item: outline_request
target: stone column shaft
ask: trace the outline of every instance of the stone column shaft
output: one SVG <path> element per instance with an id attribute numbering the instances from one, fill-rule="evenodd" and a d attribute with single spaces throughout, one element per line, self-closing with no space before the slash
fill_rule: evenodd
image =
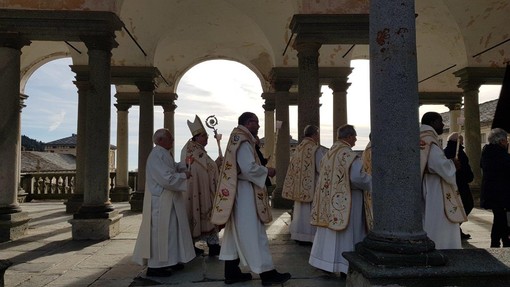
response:
<path id="1" fill-rule="evenodd" d="M 329 85 L 333 92 L 333 135 L 335 135 L 338 128 L 343 125 L 348 123 L 347 110 L 347 90 L 350 85 L 347 81 L 347 77 L 344 81 L 337 80 Z"/>
<path id="2" fill-rule="evenodd" d="M 272 194 L 272 206 L 276 208 L 292 208 L 294 202 L 283 198 L 282 197 L 282 190 L 290 159 L 290 145 L 289 108 L 289 90 L 292 84 L 291 82 L 284 81 L 280 81 L 274 85 L 276 90 L 275 95 L 275 100 L 276 122 L 281 121 L 282 123 L 281 127 L 278 132 L 276 140 L 276 152 L 275 156 L 276 172 L 276 186 Z"/>
<path id="3" fill-rule="evenodd" d="M 19 172 L 21 147 L 20 138 L 20 114 L 21 108 L 20 103 L 20 72 L 21 48 L 26 45 L 31 43 L 17 36 L 0 34 L 0 81 L 0 100 L 2 104 L 0 106 L 0 156 L 2 163 L 0 169 L 0 242 L 17 239 L 25 234 L 28 228 L 28 213 L 22 211 L 18 203 L 17 198 L 20 170 Z"/>
<path id="4" fill-rule="evenodd" d="M 168 129 L 174 136 L 174 143 L 175 141 L 175 109 L 177 108 L 177 104 L 176 106 L 173 100 L 171 103 L 163 105 L 164 113 L 164 128 Z M 174 150 L 175 146 L 173 145 L 172 149 L 169 151 L 174 155 L 175 155 L 175 151 Z"/>
<path id="5" fill-rule="evenodd" d="M 117 110 L 117 161 L 115 181 L 115 188 L 110 195 L 113 202 L 125 201 L 129 200 L 130 193 L 131 189 L 128 183 L 128 116 L 130 105 L 124 104 L 116 104 Z"/>
<path id="6" fill-rule="evenodd" d="M 137 85 L 140 90 L 139 102 L 140 106 L 139 133 L 138 160 L 138 177 L 136 190 L 130 201 L 132 211 L 142 211 L 143 207 L 143 198 L 145 187 L 145 179 L 146 163 L 148 156 L 152 149 L 153 145 L 152 137 L 154 132 L 154 83 L 138 83 Z"/>
<path id="7" fill-rule="evenodd" d="M 461 104 L 459 103 L 457 104 L 448 105 L 446 106 L 450 109 L 449 114 L 450 121 L 449 126 L 450 126 L 449 131 L 449 133 L 456 132 L 462 133 L 461 128 L 459 125 L 459 119 L 461 115 Z"/>
<path id="8" fill-rule="evenodd" d="M 264 144 L 264 156 L 267 158 L 273 155 L 274 151 L 273 152 L 275 137 L 274 139 L 275 131 L 275 112 L 273 107 L 273 109 L 267 108 L 265 104 L 264 106 L 265 112 L 264 111 L 265 123 L 265 127 L 264 132 L 265 130 L 264 139 L 265 139 Z"/>
<path id="9" fill-rule="evenodd" d="M 475 84 L 471 85 L 465 85 L 461 87 L 464 89 L 464 106 L 465 128 L 465 136 L 464 140 L 465 144 L 465 150 L 470 162 L 474 176 L 474 179 L 471 185 L 480 186 L 481 182 L 481 171 L 480 167 L 481 149 L 480 120 L 479 103 L 479 84 Z"/>
<path id="10" fill-rule="evenodd" d="M 406 5 L 380 0 L 372 0 L 370 8 L 370 74 L 372 145 L 372 188 L 374 227 L 361 244 L 357 245 L 356 251 L 376 265 L 438 265 L 445 264 L 445 258 L 434 251 L 434 244 L 426 235 L 423 229 L 421 212 L 423 205 L 420 170 L 419 127 L 418 114 L 419 102 L 417 78 L 416 37 L 414 1 L 405 1 Z"/>
<path id="11" fill-rule="evenodd" d="M 298 131 L 302 132 L 307 125 L 314 125 L 320 127 L 320 104 L 319 100 L 320 94 L 319 71 L 318 63 L 319 51 L 321 44 L 317 43 L 297 43 L 294 48 L 298 51 L 299 80 L 298 78 Z"/>

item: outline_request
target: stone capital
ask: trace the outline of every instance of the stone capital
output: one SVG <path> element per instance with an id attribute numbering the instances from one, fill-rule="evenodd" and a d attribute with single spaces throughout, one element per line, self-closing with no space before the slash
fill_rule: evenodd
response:
<path id="1" fill-rule="evenodd" d="M 115 36 L 113 33 L 109 35 L 88 35 L 80 36 L 80 38 L 84 43 L 87 46 L 88 50 L 101 50 L 106 51 L 111 53 L 112 48 L 117 48 L 118 44 L 115 40 Z"/>
<path id="2" fill-rule="evenodd" d="M 339 92 L 347 92 L 347 90 L 351 85 L 351 83 L 347 82 L 347 78 L 344 80 L 339 80 L 341 79 L 335 80 L 333 80 L 328 86 L 334 93 Z"/>
<path id="3" fill-rule="evenodd" d="M 163 110 L 165 113 L 168 112 L 174 112 L 177 107 L 177 105 L 173 102 L 175 101 L 170 101 L 172 102 L 162 104 L 161 107 L 162 105 Z"/>
<path id="4" fill-rule="evenodd" d="M 463 105 L 459 102 L 460 103 L 453 103 L 445 104 L 446 107 L 449 108 L 450 111 L 455 110 L 461 110 L 462 106 Z"/>
<path id="5" fill-rule="evenodd" d="M 154 80 L 140 80 L 134 82 L 140 92 L 148 92 L 153 93 L 156 88 L 156 86 Z"/>
<path id="6" fill-rule="evenodd" d="M 315 42 L 295 42 L 293 46 L 298 52 L 298 57 L 304 57 L 311 56 L 318 57 L 319 55 L 319 50 L 321 46 L 321 43 Z"/>
<path id="7" fill-rule="evenodd" d="M 465 92 L 472 91 L 478 91 L 481 85 L 486 84 L 501 84 L 504 78 L 505 68 L 481 67 L 466 67 L 453 73 L 456 77 L 460 78 L 457 86 Z"/>
<path id="8" fill-rule="evenodd" d="M 113 105 L 117 108 L 118 111 L 128 111 L 131 106 L 130 104 L 122 103 L 118 103 Z"/>
<path id="9" fill-rule="evenodd" d="M 1 32 L 0 35 L 0 47 L 5 47 L 15 49 L 20 51 L 23 46 L 27 46 L 31 44 L 31 41 L 20 34 L 18 33 Z"/>

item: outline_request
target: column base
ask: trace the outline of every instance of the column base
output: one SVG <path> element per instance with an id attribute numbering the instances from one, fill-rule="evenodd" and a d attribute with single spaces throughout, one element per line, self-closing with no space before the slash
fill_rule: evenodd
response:
<path id="1" fill-rule="evenodd" d="M 137 192 L 133 193 L 131 198 L 129 202 L 130 202 L 131 207 L 131 211 L 136 212 L 142 212 L 143 210 L 143 202 L 144 192 Z"/>
<path id="2" fill-rule="evenodd" d="M 105 240 L 110 239 L 114 237 L 120 233 L 120 220 L 122 216 L 117 210 L 113 210 L 99 215 L 98 218 L 82 218 L 76 217 L 68 221 L 72 226 L 72 236 L 73 240 Z"/>
<path id="3" fill-rule="evenodd" d="M 349 252 L 343 253 L 344 257 L 349 260 L 349 268 L 346 285 L 347 287 L 404 286 L 423 287 L 456 286 L 460 287 L 485 286 L 506 286 L 510 280 L 510 250 L 506 248 L 498 249 L 471 249 L 441 250 L 445 257 L 449 258 L 447 264 L 442 266 L 406 266 L 395 268 L 379 265 L 372 264 L 357 252 Z"/>
<path id="4" fill-rule="evenodd" d="M 4 242 L 18 239 L 27 234 L 28 227 L 28 223 L 30 219 L 27 212 L 15 212 L 17 213 L 0 214 L 0 242 Z"/>
<path id="5" fill-rule="evenodd" d="M 275 187 L 275 188 L 272 193 L 272 197 L 271 202 L 272 207 L 278 209 L 292 209 L 293 207 L 294 202 L 290 200 L 282 198 L 281 193 L 282 195 L 282 188 L 280 187 Z"/>
<path id="6" fill-rule="evenodd" d="M 77 213 L 80 208 L 83 204 L 84 200 L 84 195 L 82 194 L 74 194 L 64 203 L 66 206 L 66 213 L 69 214 L 73 214 Z"/>
<path id="7" fill-rule="evenodd" d="M 129 201 L 130 199 L 131 193 L 132 191 L 130 187 L 128 186 L 116 186 L 112 191 L 110 194 L 110 198 L 111 202 L 122 202 Z"/>

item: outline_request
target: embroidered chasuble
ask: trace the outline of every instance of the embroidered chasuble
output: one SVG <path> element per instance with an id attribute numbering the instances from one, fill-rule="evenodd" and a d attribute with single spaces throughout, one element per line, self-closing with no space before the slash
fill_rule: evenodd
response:
<path id="1" fill-rule="evenodd" d="M 237 159 L 237 152 L 242 142 L 248 141 L 252 147 L 256 163 L 260 165 L 260 161 L 255 150 L 255 139 L 247 130 L 237 126 L 232 132 L 228 142 L 219 176 L 217 189 L 213 205 L 213 209 L 211 218 L 211 222 L 217 225 L 223 225 L 229 220 L 235 200 L 237 191 L 238 172 Z M 262 188 L 252 183 L 256 205 L 257 213 L 258 217 L 262 223 L 268 223 L 272 221 L 272 215 L 270 210 L 269 201 L 265 184 Z"/>
<path id="2" fill-rule="evenodd" d="M 185 161 L 186 158 L 193 157 L 194 160 L 191 165 L 190 170 L 192 176 L 187 182 L 187 190 L 185 194 L 189 222 L 193 238 L 199 237 L 203 234 L 208 234 L 215 231 L 215 225 L 210 222 L 213 201 L 216 190 L 218 174 L 218 169 L 215 161 L 210 158 L 202 145 L 196 142 L 190 140 L 185 146 L 181 155 L 181 161 Z"/>
<path id="3" fill-rule="evenodd" d="M 459 223 L 467 221 L 467 217 L 456 185 L 452 185 L 448 183 L 441 178 L 441 184 L 443 196 L 444 210 L 446 216 L 449 221 L 455 223 Z M 437 139 L 437 133 L 433 130 L 426 130 L 420 132 L 420 167 L 422 180 L 425 173 L 428 173 L 427 167 L 427 163 L 431 147 L 433 145 L 439 146 Z"/>
<path id="4" fill-rule="evenodd" d="M 373 230 L 373 212 L 372 193 L 365 190 L 363 194 L 364 204 L 364 209 L 368 230 Z M 372 153 L 371 142 L 369 142 L 366 147 L 363 153 L 361 158 L 363 166 L 363 171 L 372 176 Z"/>
<path id="5" fill-rule="evenodd" d="M 340 140 L 334 143 L 332 147 L 322 159 L 318 184 L 312 205 L 311 218 L 311 224 L 317 226 L 326 227 L 332 230 L 339 231 L 343 230 L 348 226 L 351 206 L 350 169 L 351 165 L 357 155 L 346 142 Z"/>
<path id="6" fill-rule="evenodd" d="M 319 145 L 312 139 L 307 137 L 306 136 L 297 147 L 290 161 L 283 187 L 282 194 L 283 198 L 295 201 L 304 202 L 312 202 L 316 184 L 315 179 L 315 154 Z"/>

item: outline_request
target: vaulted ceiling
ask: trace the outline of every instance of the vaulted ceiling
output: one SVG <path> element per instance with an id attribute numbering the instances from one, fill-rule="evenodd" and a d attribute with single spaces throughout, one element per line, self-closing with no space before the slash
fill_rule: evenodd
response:
<path id="1" fill-rule="evenodd" d="M 289 25 L 294 14 L 369 14 L 369 0 L 208 0 L 127 0 L 107 1 L 85 0 L 49 1 L 40 0 L 28 1 L 0 0 L 0 8 L 17 9 L 107 11 L 115 11 L 126 27 L 117 33 L 118 47 L 112 50 L 112 66 L 153 66 L 159 69 L 162 76 L 158 89 L 173 92 L 184 73 L 194 65 L 207 59 L 230 59 L 243 63 L 257 74 L 265 91 L 270 90 L 269 75 L 272 67 L 297 67 L 297 53 L 292 47 L 291 31 Z M 420 91 L 460 91 L 457 85 L 459 80 L 452 73 L 466 67 L 503 67 L 505 62 L 510 61 L 510 42 L 505 42 L 510 38 L 507 19 L 510 14 L 510 0 L 416 0 L 418 75 Z M 86 47 L 80 42 L 69 43 L 74 47 L 62 42 L 36 41 L 22 49 L 22 85 L 37 67 L 54 58 L 72 56 L 74 64 L 83 65 L 87 63 Z M 352 45 L 323 45 L 320 50 L 320 67 L 336 67 L 349 66 L 351 59 L 369 59 L 367 45 L 356 45 L 349 51 Z"/>

